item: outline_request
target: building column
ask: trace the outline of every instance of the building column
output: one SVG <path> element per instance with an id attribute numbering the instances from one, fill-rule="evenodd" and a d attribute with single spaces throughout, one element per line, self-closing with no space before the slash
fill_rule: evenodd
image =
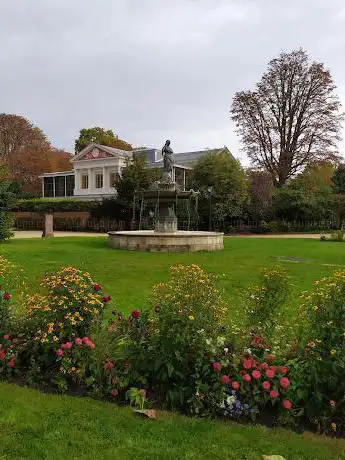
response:
<path id="1" fill-rule="evenodd" d="M 56 197 L 56 193 L 55 180 L 56 179 L 54 175 L 53 180 L 53 197 L 55 198 Z"/>
<path id="2" fill-rule="evenodd" d="M 109 179 L 107 174 L 107 170 L 105 166 L 104 165 L 102 170 L 103 176 L 103 190 L 105 190 L 107 191 L 109 187 Z"/>

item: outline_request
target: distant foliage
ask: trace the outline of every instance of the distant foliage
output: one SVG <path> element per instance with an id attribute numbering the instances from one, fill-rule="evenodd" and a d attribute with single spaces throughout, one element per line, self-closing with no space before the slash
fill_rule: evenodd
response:
<path id="1" fill-rule="evenodd" d="M 80 130 L 79 136 L 75 143 L 75 153 L 77 154 L 90 144 L 93 143 L 117 148 L 121 150 L 130 151 L 132 150 L 132 146 L 128 143 L 120 138 L 111 130 L 105 130 L 104 128 L 96 127 L 91 128 L 85 128 Z"/>

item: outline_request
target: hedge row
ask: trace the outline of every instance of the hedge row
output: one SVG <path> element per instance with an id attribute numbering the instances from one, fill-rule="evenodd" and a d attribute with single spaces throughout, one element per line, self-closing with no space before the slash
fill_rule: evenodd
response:
<path id="1" fill-rule="evenodd" d="M 86 211 L 90 211 L 96 207 L 98 203 L 94 201 L 88 201 L 73 199 L 49 199 L 39 198 L 41 199 L 21 200 L 17 201 L 15 205 L 12 207 L 12 211 L 17 212 L 37 212 L 42 213 L 59 212 L 76 211 L 74 212 Z"/>

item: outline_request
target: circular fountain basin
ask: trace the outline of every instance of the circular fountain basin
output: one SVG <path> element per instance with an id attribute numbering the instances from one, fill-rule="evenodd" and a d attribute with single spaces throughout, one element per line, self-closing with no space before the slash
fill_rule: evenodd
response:
<path id="1" fill-rule="evenodd" d="M 152 252 L 184 252 L 213 251 L 222 250 L 224 247 L 223 239 L 224 233 L 193 231 L 179 231 L 171 233 L 162 233 L 151 230 L 142 230 L 140 231 L 130 231 L 108 232 L 108 243 L 110 248 Z"/>

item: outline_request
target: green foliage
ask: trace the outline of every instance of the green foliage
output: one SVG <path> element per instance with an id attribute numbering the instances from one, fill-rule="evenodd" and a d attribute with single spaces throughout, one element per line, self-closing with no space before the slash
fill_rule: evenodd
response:
<path id="1" fill-rule="evenodd" d="M 335 193 L 345 193 L 345 164 L 340 164 L 334 172 L 332 178 L 332 183 L 333 189 Z"/>
<path id="2" fill-rule="evenodd" d="M 272 339 L 276 328 L 281 322 L 281 314 L 288 301 L 290 293 L 290 288 L 288 276 L 286 271 L 279 268 L 274 269 L 266 269 L 262 272 L 260 284 L 249 291 L 248 296 L 246 309 L 248 322 L 249 326 L 252 331 L 261 335 L 266 339 Z"/>
<path id="3" fill-rule="evenodd" d="M 0 242 L 8 239 L 12 237 L 11 227 L 13 223 L 13 217 L 10 211 L 11 206 L 14 202 L 15 198 L 11 190 L 11 183 L 4 181 L 0 183 Z"/>
<path id="4" fill-rule="evenodd" d="M 117 192 L 119 200 L 128 203 L 132 202 L 135 191 L 146 190 L 156 181 L 161 178 L 162 170 L 151 168 L 147 168 L 145 157 L 135 155 L 133 159 L 128 159 L 126 163 L 126 167 L 122 170 L 122 174 L 116 185 Z"/>
<path id="5" fill-rule="evenodd" d="M 194 189 L 202 192 L 205 197 L 208 195 L 208 187 L 212 186 L 212 193 L 213 211 L 214 217 L 221 219 L 241 216 L 244 204 L 248 197 L 246 177 L 244 171 L 241 167 L 240 163 L 231 156 L 228 152 L 225 151 L 219 154 L 211 152 L 203 156 L 196 164 L 192 172 L 191 184 Z"/>
<path id="6" fill-rule="evenodd" d="M 75 142 L 75 153 L 77 154 L 90 144 L 94 143 L 111 147 L 114 147 L 119 149 L 128 151 L 132 150 L 132 146 L 126 142 L 118 138 L 112 130 L 106 130 L 102 128 L 98 127 L 83 129 L 80 130 L 79 137 Z"/>
<path id="7" fill-rule="evenodd" d="M 88 201 L 84 200 L 70 199 L 58 199 L 40 198 L 35 199 L 25 200 L 20 200 L 16 201 L 12 208 L 13 211 L 29 212 L 46 213 L 56 212 L 81 211 L 89 211 L 98 206 L 98 202 Z"/>
<path id="8" fill-rule="evenodd" d="M 305 402 L 305 411 L 308 417 L 324 429 L 330 429 L 330 422 L 335 423 L 338 429 L 343 430 L 345 426 L 345 385 L 343 372 L 345 364 L 345 272 L 341 271 L 315 282 L 313 291 L 309 293 L 304 293 L 300 314 L 303 321 L 300 333 L 301 358 L 296 365 L 296 369 L 304 373 L 300 380 L 301 387 L 300 392 Z"/>

